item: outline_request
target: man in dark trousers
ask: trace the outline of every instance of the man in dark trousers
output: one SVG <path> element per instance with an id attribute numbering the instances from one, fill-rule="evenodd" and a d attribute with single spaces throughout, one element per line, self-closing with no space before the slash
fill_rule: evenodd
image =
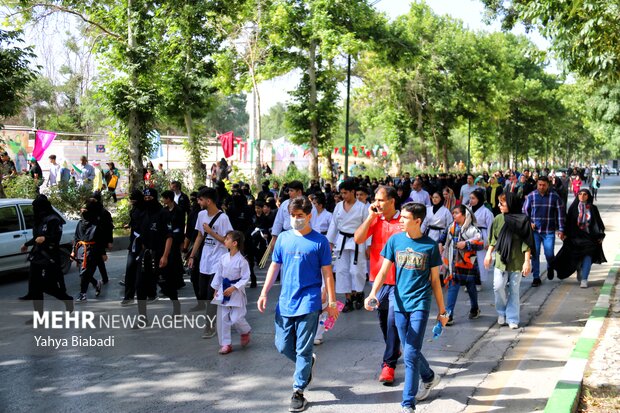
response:
<path id="1" fill-rule="evenodd" d="M 173 233 L 166 223 L 166 218 L 161 205 L 158 201 L 157 192 L 154 188 L 148 188 L 143 191 L 145 208 L 140 224 L 141 251 L 138 258 L 139 264 L 137 279 L 138 312 L 141 320 L 145 322 L 147 313 L 147 296 L 153 285 L 160 278 L 160 274 L 166 274 L 166 268 L 168 264 L 173 242 Z M 176 288 L 171 288 L 169 280 L 164 277 L 163 287 L 165 294 L 173 301 L 173 314 L 180 314 L 180 306 Z"/>
<path id="2" fill-rule="evenodd" d="M 172 191 L 174 196 L 173 200 L 186 215 L 189 215 L 191 206 L 189 197 L 184 193 L 182 191 L 182 184 L 178 181 L 172 181 L 169 186 L 170 191 Z"/>
<path id="3" fill-rule="evenodd" d="M 144 197 L 142 191 L 136 189 L 132 191 L 129 199 L 132 206 L 130 213 L 130 221 L 128 226 L 130 231 L 130 239 L 127 258 L 125 274 L 125 283 L 124 281 L 125 291 L 124 298 L 121 302 L 122 306 L 133 304 L 136 291 L 136 277 L 138 269 L 138 258 L 140 251 L 141 240 L 139 240 L 140 234 L 140 225 L 144 211 Z"/>
<path id="4" fill-rule="evenodd" d="M 186 213 L 174 202 L 174 193 L 171 191 L 164 191 L 161 196 L 164 207 L 164 214 L 167 224 L 173 235 L 173 242 L 167 266 L 166 275 L 174 285 L 176 289 L 184 286 L 183 273 L 183 267 L 181 251 L 183 245 Z"/>

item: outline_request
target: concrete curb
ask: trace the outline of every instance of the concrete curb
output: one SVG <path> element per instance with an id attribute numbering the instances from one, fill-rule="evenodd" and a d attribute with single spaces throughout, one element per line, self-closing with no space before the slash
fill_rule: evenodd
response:
<path id="1" fill-rule="evenodd" d="M 589 359 L 598 340 L 606 317 L 609 311 L 611 293 L 619 272 L 620 262 L 620 254 L 617 254 L 612 267 L 609 271 L 606 280 L 601 288 L 599 297 L 577 342 L 569 359 L 566 363 L 553 392 L 544 409 L 544 413 L 574 413 L 578 407 L 584 373 Z"/>

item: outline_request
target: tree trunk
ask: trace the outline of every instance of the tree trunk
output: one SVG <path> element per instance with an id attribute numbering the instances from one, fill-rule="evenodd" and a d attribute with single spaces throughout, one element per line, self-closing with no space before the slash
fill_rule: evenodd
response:
<path id="1" fill-rule="evenodd" d="M 250 71 L 252 79 L 253 87 L 253 93 L 255 97 L 255 115 L 254 119 L 255 129 L 255 140 L 254 144 L 256 149 L 256 161 L 254 177 L 255 185 L 259 187 L 261 180 L 262 176 L 261 143 L 262 138 L 261 125 L 262 127 L 260 104 L 260 95 L 256 78 L 253 68 Z"/>
<path id="2" fill-rule="evenodd" d="M 444 164 L 444 169 L 446 173 L 450 170 L 449 169 L 450 166 L 448 162 L 448 147 L 447 143 L 444 142 L 443 145 L 443 151 L 442 155 L 443 155 L 442 160 Z"/>
<path id="3" fill-rule="evenodd" d="M 129 191 L 139 188 L 143 181 L 142 171 L 143 167 L 140 146 L 142 135 L 141 131 L 142 127 L 137 110 L 131 109 L 128 116 L 128 130 L 129 152 L 130 161 L 129 172 Z M 127 10 L 128 18 L 128 47 L 130 50 L 136 48 L 136 38 L 135 31 L 132 25 L 132 0 L 128 0 Z M 139 63 L 132 60 L 136 58 L 129 52 L 129 67 L 131 68 L 130 79 L 132 90 L 138 89 L 138 77 L 136 71 Z"/>
<path id="4" fill-rule="evenodd" d="M 310 45 L 309 54 L 309 62 L 308 71 L 310 91 L 309 90 L 310 127 L 310 158 L 311 158 L 309 170 L 311 179 L 319 179 L 318 168 L 318 130 L 317 107 L 317 80 L 315 63 L 316 65 L 316 41 L 312 40 Z"/>
<path id="5" fill-rule="evenodd" d="M 187 149 L 189 153 L 192 177 L 193 181 L 193 187 L 196 188 L 206 183 L 206 171 L 202 166 L 202 160 L 198 142 L 198 138 L 195 134 L 193 127 L 193 119 L 189 110 L 186 110 L 184 116 L 184 120 L 188 137 L 188 147 Z"/>

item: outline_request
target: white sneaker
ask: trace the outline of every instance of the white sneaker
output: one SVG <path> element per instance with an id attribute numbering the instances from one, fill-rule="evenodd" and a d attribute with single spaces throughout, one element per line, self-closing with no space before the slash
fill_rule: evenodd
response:
<path id="1" fill-rule="evenodd" d="M 509 328 L 512 329 L 518 329 L 519 327 L 520 326 L 516 323 L 509 323 Z"/>
<path id="2" fill-rule="evenodd" d="M 420 385 L 421 384 L 419 389 L 415 397 L 416 401 L 421 401 L 426 399 L 430 393 L 431 390 L 440 383 L 441 378 L 436 372 L 432 381 L 428 383 L 421 382 Z"/>
<path id="3" fill-rule="evenodd" d="M 498 318 L 497 322 L 499 326 L 503 326 L 506 325 L 506 320 L 505 316 L 501 316 L 501 314 Z"/>
<path id="4" fill-rule="evenodd" d="M 314 341 L 314 345 L 321 345 L 323 343 L 323 339 L 316 338 Z"/>
<path id="5" fill-rule="evenodd" d="M 482 290 L 482 286 L 480 285 L 476 285 L 476 290 L 477 292 L 481 292 Z"/>
<path id="6" fill-rule="evenodd" d="M 588 284 L 587 280 L 581 280 L 580 284 L 580 288 L 588 288 Z"/>

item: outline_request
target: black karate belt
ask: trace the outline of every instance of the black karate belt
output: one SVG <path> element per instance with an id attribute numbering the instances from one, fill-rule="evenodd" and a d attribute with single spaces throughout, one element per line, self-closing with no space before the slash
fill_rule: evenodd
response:
<path id="1" fill-rule="evenodd" d="M 430 225 L 428 225 L 424 233 L 424 235 L 428 235 L 429 231 L 431 230 L 444 231 L 445 229 L 446 228 Z"/>
<path id="2" fill-rule="evenodd" d="M 339 257 L 340 258 L 344 249 L 346 242 L 348 238 L 353 238 L 355 234 L 345 233 L 339 230 L 339 234 L 343 236 L 343 240 L 341 246 Z M 359 249 L 359 245 L 355 242 L 354 259 L 354 265 L 357 265 Z"/>

